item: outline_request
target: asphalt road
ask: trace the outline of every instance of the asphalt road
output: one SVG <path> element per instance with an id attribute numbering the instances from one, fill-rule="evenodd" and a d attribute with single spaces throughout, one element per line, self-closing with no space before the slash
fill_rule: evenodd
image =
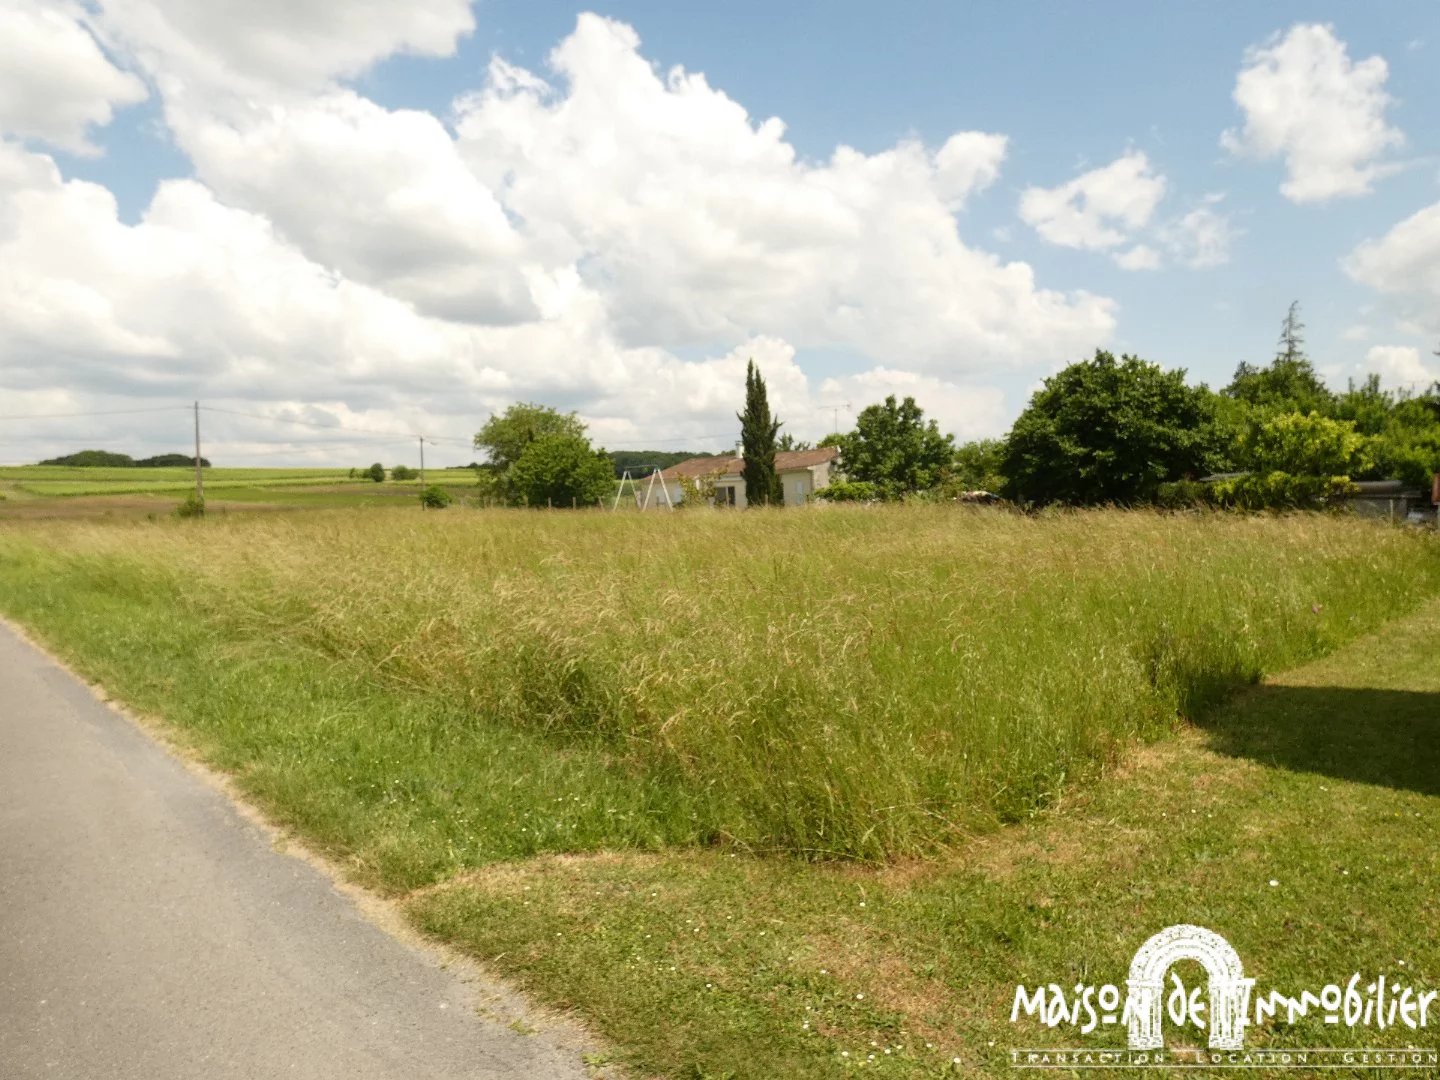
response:
<path id="1" fill-rule="evenodd" d="M 552 1025 L 528 1036 L 476 1013 L 488 990 L 444 968 L 433 956 L 378 929 L 317 868 L 275 850 L 270 837 L 236 811 L 228 799 L 0 622 L 0 1077 L 4 1080 L 265 1080 L 272 1077 L 344 1080 L 486 1078 L 579 1080 L 587 1075 L 575 1033 Z"/>

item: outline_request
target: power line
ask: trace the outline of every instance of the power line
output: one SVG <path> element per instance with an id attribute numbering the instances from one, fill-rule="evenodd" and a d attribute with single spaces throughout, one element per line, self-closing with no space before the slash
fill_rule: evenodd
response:
<path id="1" fill-rule="evenodd" d="M 202 411 L 306 427 L 314 429 L 342 431 L 350 433 L 390 437 L 401 439 L 417 438 L 416 433 L 399 432 L 391 430 L 384 431 L 373 429 L 351 427 L 347 425 L 323 423 L 247 412 L 208 406 L 200 406 Z"/>
<path id="2" fill-rule="evenodd" d="M 0 421 L 16 421 L 46 419 L 61 419 L 124 415 L 149 414 L 182 410 L 188 411 L 192 407 L 183 405 L 139 409 L 40 414 L 0 416 Z"/>

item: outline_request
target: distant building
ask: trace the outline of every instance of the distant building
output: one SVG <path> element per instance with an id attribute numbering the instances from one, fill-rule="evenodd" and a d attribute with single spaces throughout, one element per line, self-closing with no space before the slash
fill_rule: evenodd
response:
<path id="1" fill-rule="evenodd" d="M 705 484 L 714 483 L 714 505 L 743 508 L 747 505 L 743 475 L 744 458 L 737 455 L 691 458 L 661 471 L 652 484 L 650 479 L 637 480 L 638 497 L 643 508 L 665 507 L 665 499 L 659 487 L 663 484 L 671 502 L 678 505 L 684 498 L 682 479 Z M 776 453 L 776 471 L 782 485 L 785 506 L 805 505 L 815 492 L 827 486 L 838 471 L 839 448 L 834 447 L 796 451 L 780 451 Z"/>

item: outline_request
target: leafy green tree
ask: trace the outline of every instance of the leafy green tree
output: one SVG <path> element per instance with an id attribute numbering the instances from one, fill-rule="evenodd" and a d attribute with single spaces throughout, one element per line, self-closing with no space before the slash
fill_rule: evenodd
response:
<path id="1" fill-rule="evenodd" d="M 1039 503 L 1096 504 L 1150 502 L 1160 484 L 1210 470 L 1217 438 L 1213 399 L 1206 387 L 1188 387 L 1183 370 L 1169 371 L 1129 354 L 1117 361 L 1111 353 L 1097 350 L 1094 359 L 1073 364 L 1046 380 L 1016 422 L 1005 444 L 1002 463 L 1007 495 Z"/>
<path id="2" fill-rule="evenodd" d="M 1400 479 L 1408 485 L 1425 490 L 1430 488 L 1434 474 L 1440 471 L 1440 382 L 1418 396 L 1403 391 L 1396 394 L 1384 429 L 1373 445 L 1375 464 L 1370 474 L 1375 477 Z"/>
<path id="3" fill-rule="evenodd" d="M 1292 303 L 1284 320 L 1275 358 L 1268 367 L 1260 367 L 1244 362 L 1238 365 L 1232 381 L 1222 392 L 1227 396 L 1250 406 L 1284 412 L 1327 412 L 1334 406 L 1334 396 L 1315 371 L 1304 351 L 1303 325 L 1298 318 L 1298 301 Z"/>
<path id="4" fill-rule="evenodd" d="M 137 463 L 127 454 L 98 450 L 83 450 L 71 454 L 42 461 L 37 464 L 48 466 L 91 467 L 133 467 Z M 193 458 L 187 461 L 193 466 Z"/>
<path id="5" fill-rule="evenodd" d="M 1225 395 L 1253 407 L 1286 412 L 1327 412 L 1333 407 L 1334 396 L 1319 377 L 1308 359 L 1293 360 L 1278 356 L 1268 367 L 1258 367 L 1243 362 L 1238 365 L 1231 383 L 1222 391 Z"/>
<path id="6" fill-rule="evenodd" d="M 551 407 L 533 403 L 514 403 L 502 414 L 492 416 L 474 437 L 475 447 L 486 451 L 487 461 L 479 468 L 488 472 L 495 488 L 503 498 L 519 502 L 520 494 L 509 482 L 509 472 L 532 442 L 550 436 L 566 436 L 585 440 L 585 426 L 574 412 L 563 414 Z"/>
<path id="7" fill-rule="evenodd" d="M 747 505 L 783 504 L 783 491 L 775 467 L 777 435 L 782 422 L 771 415 L 765 383 L 752 359 L 747 366 L 745 408 L 737 417 L 741 423 L 742 450 L 744 459 L 743 474 Z"/>
<path id="8" fill-rule="evenodd" d="M 390 471 L 391 478 L 396 481 L 408 481 L 418 478 L 418 471 L 406 465 L 395 465 Z"/>
<path id="9" fill-rule="evenodd" d="M 429 485 L 419 495 L 422 506 L 427 509 L 443 509 L 451 505 L 453 500 L 449 491 L 437 485 Z"/>
<path id="10" fill-rule="evenodd" d="M 139 468 L 193 468 L 195 464 L 195 456 L 176 453 L 169 453 L 136 460 L 134 464 Z M 211 467 L 210 460 L 203 457 L 199 460 L 203 469 Z"/>
<path id="11" fill-rule="evenodd" d="M 880 403 L 868 406 L 857 415 L 855 429 L 844 436 L 841 445 L 841 460 L 846 475 L 850 480 L 872 483 L 883 497 L 893 498 L 934 487 L 948 476 L 954 455 L 953 436 L 940 432 L 934 419 L 926 421 L 922 410 L 909 395 L 899 402 L 893 394 Z"/>
<path id="12" fill-rule="evenodd" d="M 557 433 L 542 436 L 529 443 L 507 472 L 507 484 L 514 497 L 530 506 L 589 507 L 614 490 L 614 465 L 604 451 L 595 451 L 583 435 Z"/>
<path id="13" fill-rule="evenodd" d="M 386 478 L 386 471 L 383 465 L 377 462 L 372 464 L 365 473 L 371 480 L 378 483 L 383 482 Z"/>
<path id="14" fill-rule="evenodd" d="M 1003 465 L 1004 453 L 1004 442 L 998 439 L 986 439 L 967 442 L 956 448 L 953 466 L 953 481 L 965 490 L 999 491 L 1004 485 Z"/>
<path id="15" fill-rule="evenodd" d="M 798 440 L 791 434 L 787 432 L 779 437 L 777 444 L 777 450 L 787 452 L 808 450 L 813 448 L 812 444 L 808 441 Z"/>
<path id="16" fill-rule="evenodd" d="M 1258 473 L 1281 473 L 1300 476 L 1350 476 L 1366 468 L 1368 439 L 1357 432 L 1352 422 L 1332 419 L 1315 413 L 1305 414 L 1296 412 L 1269 415 L 1259 419 L 1241 438 L 1238 454 L 1243 465 Z"/>
<path id="17" fill-rule="evenodd" d="M 1359 433 L 1372 436 L 1380 435 L 1388 426 L 1392 412 L 1396 404 L 1395 396 L 1381 388 L 1379 375 L 1371 373 L 1359 386 L 1351 379 L 1345 392 L 1334 396 L 1332 404 L 1327 414 L 1335 419 L 1352 422 Z"/>

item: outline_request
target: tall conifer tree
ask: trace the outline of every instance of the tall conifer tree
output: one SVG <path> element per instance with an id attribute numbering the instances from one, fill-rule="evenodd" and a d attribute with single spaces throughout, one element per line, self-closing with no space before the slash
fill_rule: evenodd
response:
<path id="1" fill-rule="evenodd" d="M 765 384 L 752 359 L 747 366 L 745 410 L 736 416 L 740 420 L 744 463 L 743 474 L 747 504 L 752 505 L 782 504 L 783 492 L 775 466 L 776 444 L 781 422 L 771 415 Z"/>

